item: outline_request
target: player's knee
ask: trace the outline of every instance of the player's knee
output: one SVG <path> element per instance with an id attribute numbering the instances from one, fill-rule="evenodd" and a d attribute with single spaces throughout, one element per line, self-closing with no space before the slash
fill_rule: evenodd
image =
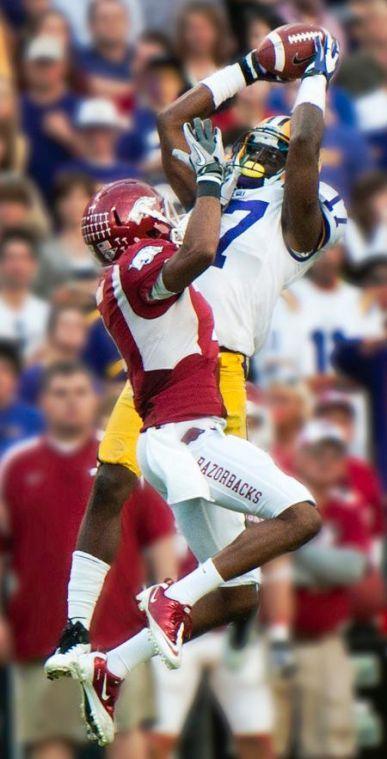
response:
<path id="1" fill-rule="evenodd" d="M 289 536 L 289 551 L 295 550 L 316 536 L 320 530 L 322 525 L 321 517 L 315 506 L 306 501 L 295 504 L 284 511 L 278 518 L 285 521 Z"/>
<path id="2" fill-rule="evenodd" d="M 118 464 L 108 464 L 104 463 L 98 468 L 91 497 L 89 504 L 89 510 L 100 511 L 108 510 L 111 513 L 120 511 L 124 503 L 130 495 L 136 483 L 137 479 L 136 475 L 127 468 Z"/>

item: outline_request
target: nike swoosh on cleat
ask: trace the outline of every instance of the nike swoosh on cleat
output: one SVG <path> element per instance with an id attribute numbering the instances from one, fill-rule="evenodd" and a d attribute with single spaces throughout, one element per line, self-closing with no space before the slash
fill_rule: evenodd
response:
<path id="1" fill-rule="evenodd" d="M 101 699 L 104 703 L 108 701 L 109 700 L 109 696 L 106 689 L 107 683 L 107 676 L 105 673 L 101 694 Z"/>
<path id="2" fill-rule="evenodd" d="M 159 591 L 159 587 L 156 587 L 149 597 L 149 601 L 150 603 L 154 603 L 156 602 Z"/>

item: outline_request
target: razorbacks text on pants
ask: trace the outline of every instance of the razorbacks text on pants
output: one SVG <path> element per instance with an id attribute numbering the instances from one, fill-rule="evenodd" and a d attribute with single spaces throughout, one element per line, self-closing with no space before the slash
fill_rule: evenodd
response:
<path id="1" fill-rule="evenodd" d="M 254 504 L 257 504 L 262 496 L 262 493 L 241 478 L 237 478 L 237 475 L 224 468 L 216 463 L 209 460 L 204 457 L 200 457 L 197 462 L 202 474 L 211 479 L 218 482 L 226 487 Z"/>

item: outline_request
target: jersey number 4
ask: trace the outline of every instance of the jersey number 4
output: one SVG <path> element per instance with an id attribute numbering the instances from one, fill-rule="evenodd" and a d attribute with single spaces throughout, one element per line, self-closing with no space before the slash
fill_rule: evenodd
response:
<path id="1" fill-rule="evenodd" d="M 248 201 L 240 200 L 232 200 L 224 213 L 231 215 L 238 211 L 243 211 L 247 213 L 240 221 L 224 233 L 220 238 L 215 260 L 213 265 L 219 268 L 223 268 L 226 260 L 226 250 L 234 240 L 251 227 L 252 225 L 263 217 L 268 207 L 269 203 L 261 200 L 252 200 Z"/>

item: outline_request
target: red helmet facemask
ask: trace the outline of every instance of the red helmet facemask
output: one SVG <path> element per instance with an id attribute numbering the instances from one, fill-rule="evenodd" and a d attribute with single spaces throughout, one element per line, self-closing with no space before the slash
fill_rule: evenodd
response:
<path id="1" fill-rule="evenodd" d="M 82 234 L 85 242 L 102 265 L 109 265 L 118 259 L 130 245 L 146 238 L 170 240 L 173 226 L 165 214 L 163 201 L 160 195 L 148 185 L 140 181 L 127 179 L 115 182 L 105 186 L 95 194 L 86 207 L 81 224 Z"/>

